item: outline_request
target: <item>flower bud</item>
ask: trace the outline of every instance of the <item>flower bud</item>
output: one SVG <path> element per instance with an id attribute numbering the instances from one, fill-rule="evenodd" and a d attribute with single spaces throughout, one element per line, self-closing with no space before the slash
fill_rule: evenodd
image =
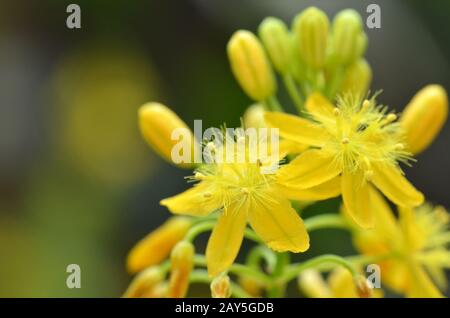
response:
<path id="1" fill-rule="evenodd" d="M 268 98 L 274 94 L 276 89 L 276 85 L 273 72 L 263 48 L 256 36 L 252 32 L 241 30 L 234 33 L 227 46 L 227 51 L 232 71 L 238 82 L 247 95 L 254 100 L 258 101 L 262 101 Z"/>
<path id="2" fill-rule="evenodd" d="M 260 104 L 256 103 L 248 107 L 243 116 L 243 119 L 245 128 L 262 128 L 266 127 L 264 119 L 264 114 L 265 110 L 263 106 Z"/>
<path id="3" fill-rule="evenodd" d="M 127 298 L 133 298 L 148 297 L 152 292 L 154 287 L 163 281 L 164 275 L 160 268 L 157 266 L 153 266 L 146 269 L 137 275 L 129 286 L 122 297 Z"/>
<path id="4" fill-rule="evenodd" d="M 252 277 L 240 276 L 239 279 L 239 284 L 247 293 L 253 297 L 257 298 L 262 296 L 262 293 L 263 287 L 260 282 L 253 278 Z"/>
<path id="5" fill-rule="evenodd" d="M 275 69 L 282 74 L 286 74 L 289 70 L 292 57 L 291 41 L 289 32 L 284 22 L 276 18 L 268 17 L 259 25 L 259 35 L 270 58 Z"/>
<path id="6" fill-rule="evenodd" d="M 327 15 L 322 11 L 315 7 L 310 7 L 299 14 L 294 20 L 293 29 L 299 48 L 301 55 L 306 64 L 314 68 L 322 68 L 325 63 L 328 37 L 329 21 Z"/>
<path id="7" fill-rule="evenodd" d="M 346 65 L 355 60 L 364 50 L 365 45 L 364 42 L 364 37 L 360 34 L 363 32 L 362 27 L 362 21 L 360 15 L 355 10 L 347 9 L 338 13 L 333 22 L 332 33 L 332 50 L 338 63 Z"/>
<path id="8" fill-rule="evenodd" d="M 169 162 L 183 168 L 193 168 L 194 156 L 195 139 L 192 132 L 184 122 L 171 110 L 165 106 L 155 102 L 151 102 L 140 107 L 139 112 L 139 123 L 141 132 L 144 138 L 151 147 L 163 158 Z M 181 156 L 187 160 L 179 162 L 174 161 L 172 153 L 176 146 L 179 146 L 180 142 L 184 144 L 183 151 L 188 151 Z M 174 131 L 183 137 L 182 142 L 175 139 Z"/>
<path id="9" fill-rule="evenodd" d="M 355 286 L 357 294 L 360 298 L 371 298 L 372 296 L 372 287 L 371 285 L 363 275 L 358 275 L 356 279 L 355 280 Z"/>
<path id="10" fill-rule="evenodd" d="M 321 274 L 317 270 L 310 269 L 303 271 L 300 275 L 298 279 L 298 286 L 301 291 L 308 297 L 313 298 L 328 298 L 332 296 L 332 294 L 329 288 L 325 282 Z"/>
<path id="11" fill-rule="evenodd" d="M 405 131 L 408 150 L 414 154 L 420 153 L 430 145 L 437 135 L 443 126 L 447 118 L 448 112 L 448 99 L 445 89 L 439 85 L 428 85 L 419 91 L 408 104 L 404 110 L 401 116 L 400 122 Z"/>
<path id="12" fill-rule="evenodd" d="M 174 248 L 171 254 L 171 270 L 169 284 L 169 297 L 176 298 L 182 298 L 186 296 L 188 290 L 189 284 L 189 277 L 194 265 L 194 247 L 191 242 L 184 241 L 180 241 Z"/>
<path id="13" fill-rule="evenodd" d="M 137 244 L 130 252 L 127 259 L 127 268 L 130 273 L 136 273 L 149 266 L 154 265 L 159 263 L 169 256 L 170 252 L 177 242 L 183 239 L 190 227 L 192 222 L 188 217 L 172 217 L 158 228 L 149 234 L 140 241 Z"/>
<path id="14" fill-rule="evenodd" d="M 344 93 L 350 91 L 357 96 L 364 97 L 368 89 L 372 79 L 372 71 L 370 66 L 365 59 L 360 59 L 348 66 L 345 72 L 343 81 L 341 85 L 341 92 Z"/>
<path id="15" fill-rule="evenodd" d="M 211 291 L 211 294 L 213 298 L 229 298 L 231 295 L 230 279 L 228 275 L 222 274 L 221 274 L 212 280 L 210 287 Z"/>

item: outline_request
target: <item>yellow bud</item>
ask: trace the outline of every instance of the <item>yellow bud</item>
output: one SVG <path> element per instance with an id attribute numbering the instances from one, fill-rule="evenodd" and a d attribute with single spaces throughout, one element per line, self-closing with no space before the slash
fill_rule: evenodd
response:
<path id="1" fill-rule="evenodd" d="M 327 47 L 329 23 L 327 15 L 319 9 L 315 7 L 310 7 L 302 12 L 294 19 L 293 26 L 293 30 L 299 47 L 300 53 L 305 63 L 314 68 L 322 68 L 325 63 Z"/>
<path id="2" fill-rule="evenodd" d="M 167 107 L 159 103 L 151 102 L 140 107 L 139 112 L 139 123 L 141 132 L 144 138 L 151 147 L 163 158 L 169 162 L 183 168 L 193 168 L 194 156 L 195 139 L 190 129 L 174 112 Z M 172 154 L 175 145 L 179 144 L 181 142 L 186 143 L 186 147 L 182 151 L 189 151 L 186 155 L 187 159 L 186 162 L 177 163 L 173 161 Z M 173 139 L 172 135 L 175 129 L 179 129 L 181 136 L 178 136 Z"/>
<path id="3" fill-rule="evenodd" d="M 282 74 L 286 74 L 288 72 L 291 62 L 292 54 L 290 34 L 284 22 L 276 18 L 270 17 L 264 19 L 259 28 L 259 36 L 261 39 L 276 70 Z"/>
<path id="4" fill-rule="evenodd" d="M 370 85 L 372 78 L 372 71 L 370 66 L 365 59 L 360 59 L 350 65 L 346 70 L 344 76 L 341 86 L 341 92 L 345 93 L 350 91 L 357 96 L 364 97 Z"/>
<path id="5" fill-rule="evenodd" d="M 163 273 L 158 266 L 153 266 L 146 269 L 137 275 L 133 280 L 123 295 L 124 298 L 133 298 L 148 297 L 152 294 L 153 290 L 157 285 L 163 281 L 164 277 Z"/>
<path id="6" fill-rule="evenodd" d="M 174 248 L 171 254 L 171 270 L 169 284 L 169 297 L 176 298 L 182 298 L 186 296 L 188 290 L 189 284 L 189 277 L 194 265 L 194 246 L 190 242 L 184 241 L 180 241 Z"/>
<path id="7" fill-rule="evenodd" d="M 136 273 L 149 266 L 154 265 L 159 263 L 169 256 L 170 252 L 177 242 L 183 239 L 190 227 L 192 222 L 189 218 L 183 217 L 172 217 L 158 228 L 145 237 L 135 245 L 128 255 L 127 260 L 127 268 L 130 273 Z"/>
<path id="8" fill-rule="evenodd" d="M 257 101 L 262 101 L 273 95 L 276 89 L 276 85 L 274 75 L 262 45 L 254 34 L 248 31 L 240 30 L 233 34 L 227 46 L 227 51 L 232 71 L 238 82 L 248 96 Z"/>
<path id="9" fill-rule="evenodd" d="M 439 85 L 428 85 L 419 91 L 413 98 L 405 108 L 401 116 L 400 122 L 406 133 L 407 149 L 414 154 L 420 153 L 430 145 L 442 128 L 447 118 L 448 112 L 448 99 L 445 89 Z"/>
<path id="10" fill-rule="evenodd" d="M 258 281 L 253 278 L 249 277 L 241 276 L 239 278 L 239 284 L 247 293 L 253 297 L 261 297 L 262 295 L 262 289 L 263 289 L 262 285 Z"/>
<path id="11" fill-rule="evenodd" d="M 364 38 L 361 38 L 362 28 L 362 23 L 360 15 L 354 10 L 350 9 L 346 9 L 338 13 L 333 22 L 332 37 L 332 50 L 337 62 L 345 65 L 354 61 L 364 50 Z"/>
<path id="12" fill-rule="evenodd" d="M 358 275 L 358 276 L 355 280 L 355 284 L 357 295 L 361 298 L 371 298 L 372 296 L 372 287 L 371 285 L 363 275 Z"/>
<path id="13" fill-rule="evenodd" d="M 228 275 L 222 274 L 221 274 L 212 280 L 210 287 L 211 291 L 211 294 L 213 298 L 229 298 L 231 295 L 230 279 Z"/>
<path id="14" fill-rule="evenodd" d="M 317 270 L 309 269 L 311 270 L 306 270 L 301 273 L 298 279 L 298 286 L 301 291 L 308 297 L 313 298 L 328 298 L 332 296 L 332 294 L 329 288 L 325 282 L 321 274 Z"/>
<path id="15" fill-rule="evenodd" d="M 266 127 L 264 119 L 264 111 L 265 113 L 264 107 L 260 104 L 254 104 L 249 107 L 248 107 L 243 116 L 243 119 L 245 128 L 262 128 Z"/>

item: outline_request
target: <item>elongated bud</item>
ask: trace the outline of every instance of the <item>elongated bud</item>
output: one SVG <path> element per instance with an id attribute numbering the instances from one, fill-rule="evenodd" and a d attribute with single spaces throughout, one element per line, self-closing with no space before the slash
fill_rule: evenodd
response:
<path id="1" fill-rule="evenodd" d="M 291 63 L 292 55 L 291 41 L 289 32 L 284 22 L 279 19 L 271 17 L 268 17 L 259 25 L 259 35 L 270 58 L 275 69 L 282 74 L 286 74 L 288 72 Z"/>
<path id="2" fill-rule="evenodd" d="M 194 161 L 194 155 L 195 139 L 192 132 L 186 124 L 171 110 L 167 107 L 159 103 L 151 102 L 140 107 L 139 112 L 139 123 L 141 132 L 144 138 L 151 147 L 163 158 L 169 162 L 183 168 L 192 168 Z"/>
<path id="3" fill-rule="evenodd" d="M 243 120 L 244 122 L 245 128 L 262 128 L 266 127 L 264 120 L 264 114 L 265 110 L 263 106 L 262 105 L 257 103 L 252 105 L 248 107 L 243 116 Z"/>
<path id="4" fill-rule="evenodd" d="M 354 10 L 350 9 L 346 9 L 338 13 L 333 21 L 332 34 L 332 45 L 333 53 L 338 63 L 346 65 L 354 61 L 365 49 L 364 39 L 361 34 L 362 32 L 362 23 L 360 15 Z"/>
<path id="5" fill-rule="evenodd" d="M 322 11 L 315 7 L 310 7 L 299 14 L 294 20 L 293 29 L 299 48 L 301 55 L 306 64 L 314 68 L 322 68 L 325 63 L 327 47 L 328 37 L 329 21 L 327 15 Z"/>
<path id="6" fill-rule="evenodd" d="M 400 122 L 406 133 L 407 145 L 407 149 L 414 154 L 420 153 L 430 145 L 442 128 L 448 116 L 448 98 L 445 89 L 439 85 L 428 85 L 419 91 L 408 104 L 401 115 Z"/>
<path id="7" fill-rule="evenodd" d="M 357 96 L 364 97 L 370 85 L 372 78 L 372 71 L 370 66 L 365 59 L 360 59 L 353 63 L 346 69 L 343 81 L 341 87 L 341 93 L 351 92 Z"/>
<path id="8" fill-rule="evenodd" d="M 273 95 L 276 89 L 276 85 L 274 75 L 262 45 L 254 34 L 248 31 L 240 30 L 233 34 L 227 46 L 227 51 L 232 71 L 238 82 L 247 95 L 254 100 L 258 101 L 262 101 Z"/>
<path id="9" fill-rule="evenodd" d="M 317 271 L 312 269 L 310 270 L 306 270 L 302 272 L 298 278 L 298 286 L 305 296 L 312 298 L 328 298 L 332 296 L 332 294 L 329 288 L 323 279 L 322 275 Z"/>
<path id="10" fill-rule="evenodd" d="M 231 295 L 230 279 L 228 275 L 222 274 L 221 274 L 212 280 L 210 287 L 211 291 L 211 294 L 213 298 L 229 298 Z"/>
<path id="11" fill-rule="evenodd" d="M 260 282 L 251 277 L 241 276 L 240 276 L 238 280 L 239 285 L 250 295 L 255 298 L 263 296 L 262 295 L 263 287 Z"/>
<path id="12" fill-rule="evenodd" d="M 189 284 L 189 277 L 194 265 L 194 246 L 190 242 L 184 241 L 180 241 L 174 248 L 171 254 L 171 270 L 169 284 L 169 297 L 176 298 L 182 298 L 186 296 L 188 290 Z"/>
<path id="13" fill-rule="evenodd" d="M 146 269 L 137 275 L 133 280 L 123 295 L 124 298 L 132 298 L 149 297 L 153 294 L 153 289 L 160 283 L 164 280 L 164 274 L 158 266 L 153 266 Z"/>
<path id="14" fill-rule="evenodd" d="M 372 297 L 372 287 L 371 285 L 363 275 L 358 275 L 358 276 L 355 280 L 355 286 L 357 294 L 360 298 L 368 298 Z"/>
<path id="15" fill-rule="evenodd" d="M 192 223 L 191 219 L 184 217 L 172 217 L 158 228 L 149 234 L 136 244 L 130 252 L 127 258 L 127 268 L 130 273 L 136 273 L 149 266 L 157 264 L 167 258 L 175 244 L 182 240 L 189 229 Z"/>

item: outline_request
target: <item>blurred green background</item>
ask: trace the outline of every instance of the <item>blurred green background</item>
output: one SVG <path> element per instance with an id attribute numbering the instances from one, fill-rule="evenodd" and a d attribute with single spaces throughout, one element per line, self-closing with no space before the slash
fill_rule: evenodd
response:
<path id="1" fill-rule="evenodd" d="M 125 270 L 125 256 L 135 242 L 168 217 L 169 213 L 158 204 L 160 199 L 179 192 L 187 187 L 182 177 L 189 173 L 171 166 L 155 155 L 140 137 L 137 126 L 137 108 L 146 101 L 157 100 L 171 106 L 191 127 L 194 119 L 203 119 L 203 127 L 218 126 L 226 122 L 229 127 L 236 127 L 244 110 L 251 102 L 238 87 L 229 69 L 225 51 L 227 40 L 237 28 L 255 30 L 262 19 L 270 14 L 289 22 L 301 9 L 314 4 L 332 16 L 342 8 L 353 7 L 365 18 L 367 5 L 375 1 L 229 0 L 114 1 L 78 0 L 82 14 L 82 27 L 79 31 L 66 29 L 66 6 L 74 1 L 52 0 L 0 0 L 0 297 L 119 297 L 130 280 Z M 425 1 L 380 0 L 375 2 L 381 6 L 382 28 L 367 31 L 369 38 L 368 59 L 374 71 L 372 90 L 384 89 L 379 101 L 401 111 L 417 90 L 429 83 L 438 83 L 450 88 L 450 2 L 445 0 Z M 406 171 L 417 187 L 425 192 L 429 200 L 449 207 L 448 184 L 450 177 L 450 128 L 447 124 L 438 139 L 419 159 L 414 168 Z M 349 254 L 353 253 L 347 233 L 330 230 L 312 234 L 312 249 L 300 258 L 327 252 Z M 66 284 L 66 266 L 72 263 L 81 265 L 82 289 L 67 289 Z M 338 201 L 321 203 L 320 210 L 332 212 L 337 208 Z"/>

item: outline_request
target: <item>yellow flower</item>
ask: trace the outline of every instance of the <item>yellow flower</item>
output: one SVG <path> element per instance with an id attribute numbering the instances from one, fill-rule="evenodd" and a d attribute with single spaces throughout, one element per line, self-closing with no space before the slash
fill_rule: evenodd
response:
<path id="1" fill-rule="evenodd" d="M 422 89 L 417 93 L 406 107 L 400 119 L 401 124 L 406 133 L 408 149 L 414 154 L 418 154 L 428 147 L 442 128 L 448 116 L 448 99 L 445 89 L 439 85 L 428 85 Z"/>
<path id="2" fill-rule="evenodd" d="M 433 207 L 427 204 L 415 209 L 399 207 L 399 220 L 396 219 L 393 212 L 378 191 L 371 189 L 372 203 L 375 214 L 375 228 L 367 231 L 355 229 L 354 236 L 355 245 L 360 252 L 366 255 L 380 256 L 381 280 L 384 284 L 398 293 L 402 293 L 409 297 L 441 297 L 442 295 L 435 283 L 444 289 L 446 288 L 446 278 L 444 270 L 450 267 L 450 252 L 445 248 L 449 241 L 449 233 L 448 228 L 449 216 L 443 207 Z"/>
<path id="3" fill-rule="evenodd" d="M 299 289 L 307 296 L 311 298 L 353 298 L 382 297 L 382 291 L 370 289 L 367 282 L 363 276 L 360 277 L 361 281 L 355 282 L 350 272 L 344 268 L 338 267 L 329 274 L 326 281 L 325 281 L 320 273 L 313 269 L 302 272 L 299 277 L 298 281 Z M 364 288 L 358 288 L 358 284 L 364 286 Z"/>
<path id="4" fill-rule="evenodd" d="M 199 182 L 190 189 L 176 196 L 162 200 L 161 204 L 167 207 L 172 213 L 188 215 L 204 216 L 214 211 L 220 211 L 220 215 L 209 239 L 206 251 L 206 255 L 208 271 L 211 276 L 215 276 L 224 271 L 232 264 L 237 255 L 241 245 L 247 222 L 248 221 L 259 237 L 272 249 L 280 252 L 289 251 L 297 253 L 309 249 L 309 238 L 302 220 L 292 207 L 288 198 L 295 199 L 327 198 L 339 195 L 339 189 L 329 185 L 303 190 L 287 186 L 280 186 L 277 182 L 277 174 L 262 173 L 264 168 L 271 167 L 273 163 L 258 159 L 254 162 L 250 160 L 249 153 L 256 153 L 244 136 L 240 136 L 230 147 L 235 147 L 242 142 L 245 146 L 245 160 L 241 162 L 234 160 L 216 160 L 197 169 L 192 179 Z M 206 145 L 218 153 L 224 153 L 224 149 L 216 148 L 211 142 Z"/>
<path id="5" fill-rule="evenodd" d="M 188 290 L 189 284 L 189 277 L 194 265 L 194 247 L 191 242 L 181 241 L 174 248 L 171 254 L 171 270 L 169 282 L 169 297 L 176 298 L 182 298 L 186 296 Z"/>
<path id="6" fill-rule="evenodd" d="M 158 264 L 166 258 L 167 258 L 176 243 L 183 239 L 190 227 L 192 222 L 189 218 L 183 217 L 172 217 L 157 229 L 149 234 L 136 244 L 130 252 L 127 258 L 127 268 L 130 273 L 136 273 L 149 266 Z"/>
<path id="7" fill-rule="evenodd" d="M 184 122 L 171 110 L 167 107 L 159 103 L 151 102 L 140 107 L 139 112 L 139 124 L 142 135 L 149 145 L 163 158 L 169 162 L 183 168 L 193 168 L 194 156 L 195 139 L 192 132 Z M 189 144 L 192 145 L 191 153 L 187 156 L 190 160 L 187 162 L 174 163 L 172 156 L 172 152 L 175 148 L 174 147 L 179 141 L 175 139 L 172 135 L 176 129 L 183 129 L 189 139 Z"/>
<path id="8" fill-rule="evenodd" d="M 266 124 L 280 129 L 280 135 L 286 139 L 309 145 L 312 147 L 298 156 L 288 165 L 281 168 L 278 174 L 280 183 L 291 186 L 295 184 L 298 188 L 305 189 L 329 183 L 340 183 L 344 205 L 352 218 L 360 227 L 369 228 L 373 226 L 373 214 L 370 193 L 370 189 L 373 184 L 379 189 L 393 202 L 402 206 L 417 206 L 423 202 L 423 196 L 404 176 L 402 171 L 398 165 L 399 160 L 405 162 L 409 159 L 409 153 L 405 151 L 400 126 L 393 122 L 397 119 L 395 114 L 386 114 L 386 108 L 376 105 L 374 99 L 362 101 L 349 95 L 340 99 L 336 108 L 319 94 L 312 94 L 307 101 L 306 108 L 313 117 L 313 121 L 287 114 L 279 113 L 265 113 Z"/>

